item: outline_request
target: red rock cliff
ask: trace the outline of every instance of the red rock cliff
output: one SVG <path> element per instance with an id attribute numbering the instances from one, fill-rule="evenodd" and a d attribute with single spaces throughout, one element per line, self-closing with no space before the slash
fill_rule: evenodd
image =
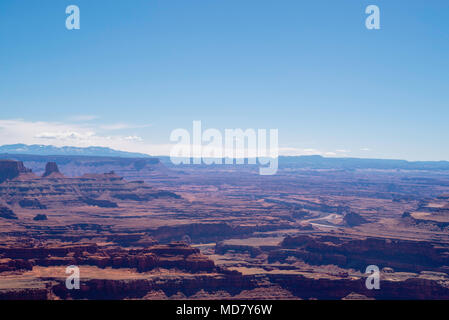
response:
<path id="1" fill-rule="evenodd" d="M 21 161 L 7 160 L 0 160 L 0 183 L 2 183 L 7 180 L 13 179 L 20 175 L 22 173 L 27 173 L 31 172 L 31 170 L 26 168 L 25 167 Z"/>

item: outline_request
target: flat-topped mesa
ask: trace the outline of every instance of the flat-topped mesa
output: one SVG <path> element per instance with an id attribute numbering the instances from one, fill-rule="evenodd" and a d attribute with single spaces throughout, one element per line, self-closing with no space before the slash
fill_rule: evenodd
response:
<path id="1" fill-rule="evenodd" d="M 46 165 L 45 171 L 42 177 L 63 177 L 63 175 L 61 174 L 57 165 L 56 162 L 48 162 Z"/>
<path id="2" fill-rule="evenodd" d="M 30 169 L 25 168 L 24 164 L 20 161 L 10 160 L 0 160 L 0 183 L 3 183 L 4 181 L 13 179 L 17 177 L 21 174 L 27 173 L 31 173 Z"/>
<path id="3" fill-rule="evenodd" d="M 360 226 L 360 225 L 368 223 L 368 221 L 362 217 L 362 216 L 357 213 L 352 212 L 348 212 L 344 217 L 344 221 L 349 227 L 353 227 Z"/>

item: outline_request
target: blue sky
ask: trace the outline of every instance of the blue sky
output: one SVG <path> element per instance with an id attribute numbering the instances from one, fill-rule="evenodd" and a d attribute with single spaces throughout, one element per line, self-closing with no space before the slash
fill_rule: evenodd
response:
<path id="1" fill-rule="evenodd" d="M 191 129 L 193 120 L 201 120 L 205 128 L 278 128 L 281 154 L 320 154 L 330 156 L 393 158 L 416 160 L 449 160 L 449 1 L 399 0 L 380 1 L 332 0 L 325 1 L 273 0 L 143 0 L 122 1 L 2 0 L 0 4 L 0 145 L 19 142 L 79 146 L 100 145 L 157 155 L 168 153 L 170 132 L 177 128 Z M 381 30 L 365 29 L 365 8 L 371 4 L 379 5 L 381 13 Z M 81 29 L 69 31 L 65 27 L 65 8 L 73 3 L 81 10 Z"/>

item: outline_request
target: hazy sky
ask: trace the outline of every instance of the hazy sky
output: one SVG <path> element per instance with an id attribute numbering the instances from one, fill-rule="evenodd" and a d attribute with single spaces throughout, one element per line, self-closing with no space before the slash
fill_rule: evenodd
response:
<path id="1" fill-rule="evenodd" d="M 423 0 L 358 1 L 354 0 L 305 1 L 295 0 L 93 0 L 0 0 L 0 144 L 27 143 L 86 146 L 100 145 L 158 155 L 169 152 L 169 133 L 176 128 L 191 129 L 193 120 L 201 120 L 205 128 L 250 128 L 279 129 L 279 142 L 282 154 L 319 154 L 333 156 L 396 158 L 415 160 L 449 160 L 449 0 Z M 81 29 L 68 31 L 65 26 L 66 6 L 76 4 L 81 10 Z M 365 8 L 371 4 L 379 5 L 381 13 L 381 30 L 367 30 Z"/>

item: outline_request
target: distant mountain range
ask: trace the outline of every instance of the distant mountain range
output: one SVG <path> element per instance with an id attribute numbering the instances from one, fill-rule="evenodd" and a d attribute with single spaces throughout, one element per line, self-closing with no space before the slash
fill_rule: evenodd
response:
<path id="1" fill-rule="evenodd" d="M 149 155 L 140 153 L 134 153 L 115 150 L 110 148 L 100 147 L 85 147 L 87 148 L 65 146 L 63 147 L 57 147 L 49 145 L 36 145 L 16 144 L 11 145 L 6 145 L 0 146 L 0 154 L 16 154 L 39 155 L 50 155 L 73 156 L 90 156 L 113 157 L 136 158 L 146 158 L 150 157 Z"/>
<path id="2" fill-rule="evenodd" d="M 386 170 L 419 170 L 442 171 L 449 171 L 449 161 L 414 161 L 387 159 L 352 158 L 335 158 L 325 157 L 318 155 L 313 155 L 309 156 L 279 156 L 279 169 L 312 169 L 335 170 L 352 170 L 363 169 Z M 164 156 L 158 156 L 162 163 L 169 167 L 175 166 L 171 162 L 170 157 Z M 245 159 L 245 163 L 247 163 L 247 159 Z"/>
<path id="3" fill-rule="evenodd" d="M 317 155 L 315 156 L 279 156 L 279 168 L 295 168 L 299 169 L 303 168 L 314 169 L 340 169 L 345 170 L 366 169 L 389 170 L 438 170 L 449 171 L 449 161 L 411 161 L 401 160 L 379 159 L 345 158 L 328 158 Z M 10 158 L 5 155 L 24 155 L 21 157 L 26 157 L 26 155 L 45 156 L 74 156 L 97 157 L 145 158 L 152 158 L 150 155 L 139 153 L 120 151 L 104 147 L 85 147 L 87 148 L 64 146 L 66 147 L 57 147 L 49 145 L 36 145 L 15 144 L 0 146 L 0 158 Z M 173 166 L 169 156 L 158 156 L 162 163 L 170 167 Z M 26 161 L 25 158 L 20 160 Z"/>
<path id="4" fill-rule="evenodd" d="M 317 155 L 315 156 L 290 156 L 292 157 L 283 156 L 279 157 L 279 167 L 296 168 L 329 169 L 342 169 L 346 170 L 365 169 L 388 170 L 441 170 L 445 171 L 449 170 L 449 161 L 409 161 L 405 160 L 383 159 L 353 158 L 328 158 Z"/>

